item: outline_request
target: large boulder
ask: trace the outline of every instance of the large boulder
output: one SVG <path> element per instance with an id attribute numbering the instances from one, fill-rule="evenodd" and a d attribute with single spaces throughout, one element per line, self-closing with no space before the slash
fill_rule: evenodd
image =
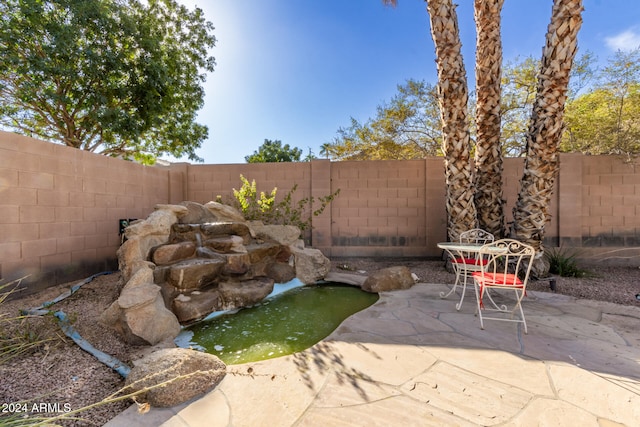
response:
<path id="1" fill-rule="evenodd" d="M 409 268 L 402 266 L 398 266 L 396 267 L 391 267 L 379 270 L 372 273 L 369 276 L 362 284 L 361 289 L 368 292 L 376 293 L 401 289 L 410 289 L 415 283 L 414 277 L 413 277 Z"/>
<path id="2" fill-rule="evenodd" d="M 179 333 L 181 328 L 177 318 L 171 311 L 167 309 L 160 291 L 160 286 L 147 283 L 134 286 L 125 286 L 119 297 L 101 316 L 101 322 L 113 328 L 121 334 L 128 343 L 135 345 L 154 345 L 166 339 L 174 339 Z"/>
<path id="3" fill-rule="evenodd" d="M 335 282 L 345 284 L 361 287 L 364 282 L 367 278 L 367 276 L 357 274 L 353 273 L 346 273 L 331 271 L 323 279 L 330 282 Z"/>
<path id="4" fill-rule="evenodd" d="M 179 219 L 179 223 L 184 224 L 189 224 L 204 223 L 213 222 L 217 219 L 211 212 L 202 205 L 198 203 L 189 201 L 181 202 L 181 205 L 187 208 L 188 212 Z"/>
<path id="5" fill-rule="evenodd" d="M 222 380 L 226 374 L 226 366 L 220 359 L 213 355 L 192 350 L 179 348 L 171 348 L 157 351 L 135 362 L 133 367 L 126 380 L 126 392 L 139 391 L 148 388 L 148 390 L 136 396 L 136 402 L 141 403 L 148 403 L 154 407 L 171 407 L 213 390 Z"/>
<path id="6" fill-rule="evenodd" d="M 190 241 L 181 242 L 172 244 L 165 244 L 154 249 L 152 253 L 152 260 L 157 265 L 166 265 L 194 256 L 196 252 L 196 244 Z"/>
<path id="7" fill-rule="evenodd" d="M 246 221 L 244 217 L 241 212 L 231 206 L 212 201 L 210 201 L 203 206 L 209 210 L 218 221 L 244 222 Z"/>
<path id="8" fill-rule="evenodd" d="M 215 311 L 218 311 L 220 304 L 220 297 L 217 289 L 209 289 L 204 291 L 196 291 L 186 294 L 179 294 L 173 299 L 172 308 L 180 323 L 186 323 L 195 321 L 203 318 Z"/>
<path id="9" fill-rule="evenodd" d="M 148 263 L 140 266 L 126 283 L 125 287 L 129 289 L 144 284 L 154 284 L 154 271 L 152 263 Z"/>
<path id="10" fill-rule="evenodd" d="M 137 237 L 143 237 L 151 235 L 157 235 L 164 236 L 164 241 L 166 241 L 170 233 L 172 225 L 177 222 L 179 217 L 184 216 L 188 211 L 187 207 L 174 205 L 156 205 L 156 210 L 149 215 L 145 220 L 137 220 L 131 223 L 125 230 L 125 236 L 128 240 Z"/>
<path id="11" fill-rule="evenodd" d="M 229 236 L 219 237 L 215 237 L 207 240 L 203 242 L 204 245 L 211 249 L 220 253 L 245 253 L 248 251 L 244 245 L 244 240 L 242 237 L 235 235 L 231 235 Z"/>
<path id="12" fill-rule="evenodd" d="M 259 221 L 253 221 L 249 223 L 252 230 L 253 230 L 257 238 L 265 240 L 272 240 L 286 246 L 293 245 L 300 239 L 301 230 L 297 227 L 292 225 L 266 225 Z"/>
<path id="13" fill-rule="evenodd" d="M 119 269 L 125 282 L 139 269 L 149 265 L 148 254 L 152 248 L 166 242 L 164 236 L 152 236 L 138 237 L 125 241 L 117 251 Z"/>
<path id="14" fill-rule="evenodd" d="M 296 277 L 305 284 L 312 284 L 324 278 L 331 268 L 331 263 L 329 259 L 323 255 L 319 249 L 306 248 L 290 247 L 291 251 L 294 257 L 294 262 Z"/>
<path id="15" fill-rule="evenodd" d="M 274 287 L 274 280 L 266 277 L 258 277 L 253 279 L 240 282 L 223 282 L 218 285 L 218 292 L 220 296 L 220 304 L 219 309 L 222 310 L 251 306 L 261 301 L 273 291 Z"/>
<path id="16" fill-rule="evenodd" d="M 296 275 L 294 268 L 288 263 L 279 262 L 275 262 L 267 266 L 266 275 L 277 283 L 286 283 L 294 279 Z"/>
<path id="17" fill-rule="evenodd" d="M 172 265 L 169 269 L 167 281 L 179 290 L 193 290 L 202 288 L 209 284 L 221 271 L 226 264 L 225 259 L 221 257 L 213 259 L 194 259 L 182 261 Z"/>

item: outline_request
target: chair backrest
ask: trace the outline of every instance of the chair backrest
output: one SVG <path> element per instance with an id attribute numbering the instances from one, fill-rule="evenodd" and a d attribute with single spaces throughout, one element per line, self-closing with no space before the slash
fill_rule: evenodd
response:
<path id="1" fill-rule="evenodd" d="M 483 245 L 494 241 L 494 235 L 484 230 L 479 228 L 474 228 L 460 233 L 459 238 L 460 243 L 468 244 L 472 244 Z M 476 260 L 480 260 L 484 257 L 480 254 L 476 252 L 460 252 L 464 259 L 468 259 L 475 258 Z M 477 264 L 479 265 L 482 261 L 478 261 Z"/>
<path id="2" fill-rule="evenodd" d="M 484 230 L 479 228 L 468 230 L 460 233 L 459 239 L 460 243 L 475 243 L 483 245 L 495 241 L 494 235 Z"/>
<path id="3" fill-rule="evenodd" d="M 514 285 L 519 278 L 522 285 L 526 286 L 530 273 L 535 255 L 535 249 L 531 246 L 514 239 L 501 239 L 484 245 L 479 252 L 487 261 L 482 267 L 483 272 L 502 276 L 506 282 L 503 283 Z"/>

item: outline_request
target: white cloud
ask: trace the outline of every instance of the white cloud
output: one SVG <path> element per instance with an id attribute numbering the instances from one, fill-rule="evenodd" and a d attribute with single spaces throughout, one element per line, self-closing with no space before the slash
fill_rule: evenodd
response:
<path id="1" fill-rule="evenodd" d="M 640 47 L 640 34 L 634 30 L 626 30 L 616 35 L 605 39 L 607 46 L 611 49 L 617 51 L 617 50 L 626 51 L 633 50 Z"/>

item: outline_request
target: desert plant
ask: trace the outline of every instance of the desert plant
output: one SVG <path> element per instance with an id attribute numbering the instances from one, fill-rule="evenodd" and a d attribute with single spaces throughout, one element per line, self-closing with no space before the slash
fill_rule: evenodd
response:
<path id="1" fill-rule="evenodd" d="M 308 209 L 315 201 L 315 197 L 306 197 L 295 203 L 293 196 L 298 187 L 297 183 L 289 190 L 279 202 L 275 202 L 277 191 L 277 186 L 268 195 L 264 192 L 258 193 L 255 179 L 250 182 L 240 174 L 242 185 L 239 190 L 233 189 L 234 200 L 231 204 L 242 212 L 246 220 L 259 220 L 266 224 L 287 225 L 293 225 L 304 231 L 312 228 L 313 217 L 320 215 L 334 198 L 340 193 L 340 189 L 329 195 L 318 198 L 320 206 L 309 214 Z"/>
<path id="2" fill-rule="evenodd" d="M 560 247 L 558 248 L 545 249 L 545 256 L 549 262 L 550 265 L 549 270 L 550 273 L 558 275 L 562 277 L 584 277 L 588 275 L 588 271 L 580 267 L 577 261 L 578 253 L 577 251 L 570 251 Z"/>
<path id="3" fill-rule="evenodd" d="M 277 191 L 277 187 L 274 188 L 268 196 L 265 192 L 262 192 L 258 195 L 256 182 L 254 178 L 250 183 L 241 173 L 240 178 L 242 184 L 239 190 L 233 189 L 233 193 L 235 200 L 235 207 L 239 209 L 247 220 L 259 220 L 268 212 L 273 208 Z"/>
<path id="4" fill-rule="evenodd" d="M 10 282 L 0 284 L 0 365 L 24 353 L 48 342 L 51 339 L 43 338 L 39 332 L 30 326 L 29 322 L 25 322 L 27 316 L 17 314 L 13 315 L 6 312 L 2 307 L 12 293 L 16 292 L 20 284 L 23 279 L 18 279 Z"/>

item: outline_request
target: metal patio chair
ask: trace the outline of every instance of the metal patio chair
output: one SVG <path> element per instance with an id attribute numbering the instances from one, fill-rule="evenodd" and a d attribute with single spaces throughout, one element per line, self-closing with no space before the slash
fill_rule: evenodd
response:
<path id="1" fill-rule="evenodd" d="M 450 295 L 455 292 L 462 279 L 462 290 L 460 299 L 456 306 L 456 310 L 460 310 L 463 302 L 467 286 L 468 280 L 472 280 L 472 273 L 481 269 L 481 265 L 486 262 L 486 258 L 479 256 L 478 250 L 481 246 L 494 241 L 494 235 L 480 228 L 475 228 L 461 233 L 459 237 L 459 242 L 464 246 L 469 245 L 466 250 L 462 247 L 456 250 L 445 249 L 450 258 L 456 277 L 453 287 L 448 293 L 443 292 L 439 293 L 441 298 L 446 298 Z"/>
<path id="2" fill-rule="evenodd" d="M 523 323 L 525 333 L 527 333 L 527 326 L 523 309 L 521 303 L 526 293 L 526 289 L 535 255 L 535 249 L 531 246 L 512 239 L 503 239 L 484 245 L 478 253 L 487 261 L 482 264 L 480 271 L 472 272 L 477 303 L 477 311 L 480 321 L 481 329 L 484 329 L 484 319 Z M 496 303 L 493 296 L 488 291 L 501 290 L 513 291 L 515 295 L 515 301 L 509 301 L 511 308 L 506 304 L 500 304 Z M 491 317 L 483 316 L 483 312 L 495 312 L 497 316 Z M 483 300 L 485 296 L 489 303 L 485 304 Z"/>

